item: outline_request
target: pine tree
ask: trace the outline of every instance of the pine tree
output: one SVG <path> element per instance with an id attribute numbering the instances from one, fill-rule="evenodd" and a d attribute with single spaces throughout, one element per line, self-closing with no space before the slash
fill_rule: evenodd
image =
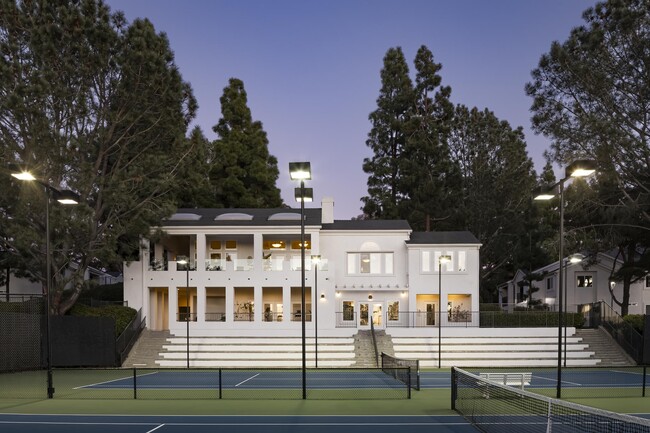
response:
<path id="1" fill-rule="evenodd" d="M 368 196 L 362 197 L 364 214 L 368 217 L 373 218 L 395 219 L 399 217 L 399 205 L 404 196 L 400 189 L 400 164 L 406 141 L 405 127 L 413 106 L 413 86 L 409 74 L 409 69 L 400 47 L 389 49 L 384 58 L 384 65 L 381 71 L 381 79 L 382 85 L 377 102 L 378 108 L 368 116 L 372 127 L 365 144 L 373 150 L 373 157 L 364 159 L 363 168 L 364 172 L 369 174 L 367 183 L 368 187 Z"/>
<path id="2" fill-rule="evenodd" d="M 405 129 L 407 134 L 403 155 L 400 159 L 401 174 L 399 186 L 405 198 L 400 205 L 400 215 L 409 221 L 414 229 L 429 231 L 433 228 L 431 222 L 435 220 L 435 228 L 441 230 L 454 228 L 455 207 L 453 202 L 458 192 L 459 171 L 456 165 L 451 162 L 447 145 L 448 136 L 453 116 L 453 106 L 449 100 L 452 88 L 440 85 L 442 80 L 439 74 L 442 65 L 434 62 L 433 54 L 425 45 L 418 50 L 415 60 L 416 76 L 412 111 Z"/>
<path id="3" fill-rule="evenodd" d="M 213 159 L 210 176 L 217 204 L 222 207 L 233 208 L 265 208 L 280 207 L 282 203 L 280 191 L 275 184 L 279 176 L 276 158 L 269 153 L 267 136 L 260 121 L 253 121 L 250 109 L 247 105 L 247 96 L 242 80 L 231 78 L 220 99 L 222 116 L 213 129 L 219 137 L 213 144 Z"/>

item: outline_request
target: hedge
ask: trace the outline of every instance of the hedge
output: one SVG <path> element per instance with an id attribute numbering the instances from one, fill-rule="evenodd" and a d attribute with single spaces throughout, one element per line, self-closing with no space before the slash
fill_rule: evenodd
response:
<path id="1" fill-rule="evenodd" d="M 116 336 L 120 335 L 137 314 L 136 310 L 132 308 L 119 305 L 110 305 L 99 307 L 91 307 L 77 302 L 70 311 L 70 315 L 76 316 L 95 317 L 112 317 L 115 321 L 115 326 Z"/>

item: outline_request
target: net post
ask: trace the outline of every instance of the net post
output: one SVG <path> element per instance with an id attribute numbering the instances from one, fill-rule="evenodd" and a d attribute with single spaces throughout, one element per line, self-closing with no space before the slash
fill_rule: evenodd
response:
<path id="1" fill-rule="evenodd" d="M 219 387 L 219 399 L 222 399 L 222 368 L 220 368 L 218 369 Z"/>
<path id="2" fill-rule="evenodd" d="M 456 367 L 452 366 L 451 371 L 451 409 L 456 411 L 457 384 L 456 379 L 457 381 Z"/>
<path id="3" fill-rule="evenodd" d="M 411 367 L 407 367 L 407 398 L 410 399 L 411 399 Z"/>
<path id="4" fill-rule="evenodd" d="M 137 369 L 135 366 L 133 369 L 133 396 L 134 400 L 137 399 Z"/>

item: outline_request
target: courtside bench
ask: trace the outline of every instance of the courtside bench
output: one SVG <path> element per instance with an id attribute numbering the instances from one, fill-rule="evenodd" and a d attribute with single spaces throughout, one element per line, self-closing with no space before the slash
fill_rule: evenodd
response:
<path id="1" fill-rule="evenodd" d="M 493 382 L 508 386 L 517 387 L 523 390 L 525 386 L 529 386 L 532 379 L 532 372 L 491 372 L 487 373 L 479 373 L 479 376 L 483 379 Z"/>

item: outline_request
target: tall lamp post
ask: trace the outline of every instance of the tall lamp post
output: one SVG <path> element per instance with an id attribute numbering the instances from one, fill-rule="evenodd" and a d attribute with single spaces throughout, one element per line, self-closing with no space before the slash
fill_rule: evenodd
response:
<path id="1" fill-rule="evenodd" d="M 438 327 L 439 333 L 438 331 L 439 336 L 438 341 L 439 339 L 438 350 L 438 368 L 441 368 L 441 328 L 442 322 L 441 324 L 442 301 L 441 291 L 442 279 L 442 264 L 445 263 L 445 264 L 451 261 L 451 255 L 441 255 L 438 260 L 439 264 L 439 294 L 438 317 Z"/>
<path id="2" fill-rule="evenodd" d="M 319 301 L 318 292 L 318 264 L 320 263 L 321 255 L 311 255 L 311 262 L 314 266 L 314 294 L 312 298 L 312 302 L 314 306 L 314 311 L 315 315 L 314 319 L 315 343 L 314 347 L 315 351 L 315 367 L 318 368 L 318 305 Z"/>
<path id="3" fill-rule="evenodd" d="M 311 171 L 309 162 L 289 162 L 289 168 L 291 180 L 300 180 L 300 187 L 295 189 L 295 199 L 300 202 L 301 208 L 301 221 L 300 226 L 301 232 L 300 236 L 301 258 L 301 316 L 302 338 L 302 398 L 306 400 L 306 329 L 305 322 L 306 318 L 305 309 L 305 238 L 305 229 L 304 202 L 313 200 L 313 189 L 304 187 L 304 180 L 311 180 Z"/>
<path id="4" fill-rule="evenodd" d="M 13 177 L 22 181 L 35 181 L 44 187 L 46 198 L 45 226 L 46 236 L 45 252 L 46 256 L 46 291 L 45 295 L 46 299 L 46 355 L 47 359 L 46 363 L 47 371 L 47 396 L 51 399 L 54 393 L 52 367 L 51 327 L 51 267 L 50 226 L 49 215 L 50 199 L 55 198 L 59 203 L 67 205 L 78 204 L 80 199 L 77 194 L 69 190 L 60 190 L 37 178 L 27 171 L 16 173 L 11 173 Z"/>
<path id="5" fill-rule="evenodd" d="M 555 192 L 557 188 L 560 202 L 559 207 L 560 218 L 559 237 L 559 273 L 558 277 L 559 283 L 558 295 L 557 297 L 559 306 L 558 311 L 558 338 L 557 371 L 556 398 L 561 398 L 562 355 L 563 300 L 563 271 L 564 223 L 564 186 L 566 181 L 574 177 L 583 177 L 588 176 L 595 172 L 596 164 L 595 160 L 577 160 L 570 164 L 565 171 L 565 177 L 560 180 L 547 191 L 536 196 L 534 200 L 551 200 L 556 194 Z"/>
<path id="6" fill-rule="evenodd" d="M 186 368 L 189 369 L 190 367 L 190 347 L 189 349 L 190 341 L 190 315 L 191 315 L 189 291 L 190 291 L 189 284 L 189 277 L 190 263 L 189 258 L 185 259 L 182 259 L 176 262 L 179 264 L 185 265 L 186 271 L 186 286 L 185 290 L 186 294 L 186 307 L 187 309 L 185 317 L 186 323 Z"/>

